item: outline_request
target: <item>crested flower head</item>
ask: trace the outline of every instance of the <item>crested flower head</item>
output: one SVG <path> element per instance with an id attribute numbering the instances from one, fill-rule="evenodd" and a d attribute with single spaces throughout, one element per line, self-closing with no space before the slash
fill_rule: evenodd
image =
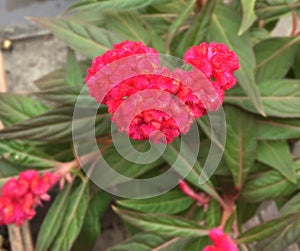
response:
<path id="1" fill-rule="evenodd" d="M 50 196 L 46 193 L 55 185 L 59 178 L 58 176 L 51 173 L 45 173 L 41 176 L 36 170 L 28 170 L 19 174 L 18 178 L 12 178 L 7 181 L 2 187 L 0 201 L 0 225 L 9 224 L 13 224 L 22 225 L 25 220 L 29 220 L 33 218 L 36 213 L 35 211 L 35 207 L 40 204 L 42 200 L 49 200 Z"/>
<path id="2" fill-rule="evenodd" d="M 213 246 L 207 246 L 201 251 L 238 251 L 238 247 L 237 246 L 232 240 L 229 235 L 225 234 L 222 229 L 223 228 L 217 227 L 219 228 L 214 228 L 210 230 L 209 235 L 209 236 L 213 243 Z"/>
<path id="3" fill-rule="evenodd" d="M 185 53 L 184 60 L 194 66 L 193 70 L 186 71 L 180 68 L 170 69 L 162 65 L 160 56 L 156 50 L 147 46 L 140 42 L 125 41 L 114 45 L 113 49 L 109 50 L 102 55 L 94 59 L 86 77 L 89 94 L 99 103 L 107 105 L 109 113 L 113 114 L 112 119 L 118 127 L 119 131 L 124 132 L 130 137 L 136 140 L 145 140 L 150 139 L 156 143 L 162 142 L 170 143 L 182 133 L 187 134 L 194 119 L 203 116 L 209 111 L 215 111 L 219 109 L 224 99 L 224 91 L 232 87 L 236 83 L 232 72 L 240 67 L 235 53 L 222 44 L 210 43 L 203 43 L 198 46 L 193 46 Z"/>

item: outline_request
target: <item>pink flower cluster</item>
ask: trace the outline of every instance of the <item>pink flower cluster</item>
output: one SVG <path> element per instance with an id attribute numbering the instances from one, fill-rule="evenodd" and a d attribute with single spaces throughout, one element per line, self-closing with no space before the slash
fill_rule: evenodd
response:
<path id="1" fill-rule="evenodd" d="M 184 56 L 184 60 L 197 68 L 204 73 L 206 77 L 214 82 L 223 90 L 227 90 L 231 88 L 235 85 L 236 81 L 233 72 L 239 69 L 239 62 L 237 56 L 234 52 L 229 50 L 227 46 L 223 44 L 219 44 L 212 42 L 208 44 L 204 42 L 197 46 L 192 47 L 186 52 Z"/>
<path id="2" fill-rule="evenodd" d="M 44 200 L 46 201 L 50 199 L 50 197 L 47 193 L 49 189 L 55 185 L 58 180 L 58 176 L 51 173 L 44 173 L 41 177 L 38 172 L 34 170 L 28 170 L 19 174 L 18 178 L 13 178 L 8 180 L 2 187 L 0 201 L 0 225 L 11 224 L 22 225 L 25 220 L 29 220 L 33 218 L 36 213 L 34 208 L 38 205 L 41 205 L 41 201 Z"/>
<path id="3" fill-rule="evenodd" d="M 160 142 L 169 143 L 181 133 L 187 133 L 194 118 L 198 118 L 210 111 L 217 110 L 222 104 L 224 97 L 224 91 L 233 86 L 235 82 L 233 71 L 239 68 L 238 60 L 234 52 L 228 50 L 225 45 L 213 43 L 209 45 L 205 43 L 190 48 L 184 56 L 184 60 L 197 68 L 187 72 L 177 67 L 172 71 L 160 65 L 160 58 L 156 50 L 147 47 L 141 42 L 124 41 L 102 55 L 97 57 L 93 60 L 92 65 L 88 70 L 86 80 L 90 95 L 96 99 L 98 103 L 106 104 L 110 113 L 116 115 L 111 118 L 117 125 L 120 131 L 126 132 L 128 136 L 136 140 L 152 139 L 156 143 Z M 161 95 L 154 91 L 151 97 L 147 95 L 135 95 L 138 93 L 156 89 L 169 95 Z M 141 105 L 148 99 L 152 100 L 151 105 L 148 101 L 149 109 L 141 109 Z M 170 106 L 181 108 L 187 106 L 181 112 Z M 126 121 L 126 117 L 132 117 L 131 121 Z"/>
<path id="4" fill-rule="evenodd" d="M 209 236 L 213 243 L 213 246 L 207 246 L 201 251 L 238 251 L 238 248 L 236 244 L 231 240 L 230 236 L 229 236 L 223 232 L 222 228 L 218 227 L 219 228 L 214 228 L 210 230 Z"/>

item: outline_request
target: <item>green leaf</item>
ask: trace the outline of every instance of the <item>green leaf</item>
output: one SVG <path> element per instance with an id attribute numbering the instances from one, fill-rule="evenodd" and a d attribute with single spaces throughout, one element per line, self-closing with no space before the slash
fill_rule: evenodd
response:
<path id="1" fill-rule="evenodd" d="M 180 27 L 190 15 L 193 10 L 195 7 L 196 0 L 188 0 L 185 7 L 178 17 L 175 20 L 170 26 L 167 36 L 166 43 L 167 48 L 169 48 L 170 45 L 177 32 Z"/>
<path id="2" fill-rule="evenodd" d="M 108 13 L 105 17 L 106 17 L 105 20 L 107 20 L 106 25 L 107 29 L 110 31 L 114 32 L 119 35 L 122 36 L 123 39 L 127 39 L 137 41 L 142 41 L 147 44 L 150 39 L 149 33 L 150 33 L 147 27 L 146 21 L 140 18 L 137 12 L 121 12 L 123 13 L 114 12 L 112 13 Z"/>
<path id="3" fill-rule="evenodd" d="M 167 251 L 170 246 L 174 250 L 180 250 L 180 246 L 185 243 L 186 239 L 181 239 L 176 237 L 172 239 L 168 239 L 162 236 L 157 235 L 153 233 L 141 233 L 134 235 L 131 239 L 125 242 L 108 249 L 108 251 L 129 251 L 127 250 L 136 251 L 151 251 L 156 249 L 162 251 Z M 170 251 L 172 250 L 171 248 Z"/>
<path id="4" fill-rule="evenodd" d="M 244 181 L 254 161 L 256 154 L 256 133 L 254 120 L 252 116 L 239 109 L 232 107 L 226 107 L 225 111 L 226 115 L 227 129 L 227 140 L 225 148 L 224 156 L 227 167 L 229 168 L 233 176 L 235 185 L 237 189 L 241 189 Z"/>
<path id="5" fill-rule="evenodd" d="M 299 72 L 300 66 L 300 47 L 299 45 L 295 56 L 294 69 L 294 71 L 295 77 L 299 79 L 300 77 L 300 70 Z"/>
<path id="6" fill-rule="evenodd" d="M 160 158 L 154 161 L 144 164 L 139 164 L 141 163 L 137 157 L 136 159 L 136 154 L 131 147 L 126 147 L 126 149 L 121 155 L 114 144 L 111 144 L 102 154 L 103 158 L 100 159 L 97 165 L 99 167 L 104 166 L 105 161 L 114 171 L 122 175 L 111 175 L 111 173 L 107 173 L 100 168 L 95 168 L 91 176 L 94 177 L 101 176 L 101 179 L 108 180 L 107 186 L 112 187 L 116 185 L 120 185 L 119 189 L 124 191 L 127 189 L 132 189 L 132 183 L 126 183 L 128 180 L 124 180 L 122 176 L 133 178 L 139 177 L 140 175 L 144 174 L 153 169 L 158 167 L 165 162 Z M 144 152 L 148 150 L 147 141 L 131 141 L 133 147 L 139 152 Z M 147 193 L 147 185 L 143 184 L 145 186 L 139 187 L 135 187 L 136 191 L 137 189 L 139 194 L 144 188 Z M 135 161 L 130 161 L 125 158 L 129 158 Z M 129 184 L 129 187 L 126 185 Z"/>
<path id="7" fill-rule="evenodd" d="M 185 146 L 182 148 L 184 152 L 180 151 L 180 141 L 177 139 L 175 139 L 172 144 L 168 144 L 162 156 L 169 164 L 169 165 L 173 165 L 176 160 L 176 165 L 172 166 L 180 176 L 185 176 L 187 171 L 186 169 L 191 170 L 185 178 L 187 180 L 197 187 L 210 195 L 218 201 L 220 201 L 220 197 L 214 188 L 210 180 L 204 183 L 200 183 L 200 178 L 201 178 L 199 173 L 202 169 L 202 168 L 197 160 L 193 165 L 190 161 L 194 158 L 190 156 L 193 150 L 192 150 L 191 146 Z"/>
<path id="8" fill-rule="evenodd" d="M 296 183 L 297 180 L 295 171 L 293 167 L 293 164 L 291 152 L 287 141 L 263 141 L 259 143 L 257 153 L 258 153 L 257 158 L 257 160 L 275 169 L 281 173 L 286 178 L 293 183 Z"/>
<path id="9" fill-rule="evenodd" d="M 48 110 L 47 106 L 46 106 L 39 101 L 35 99 L 18 94 L 12 93 L 0 93 L 0 119 L 6 127 L 8 126 L 27 119 L 40 114 Z"/>
<path id="10" fill-rule="evenodd" d="M 259 83 L 272 79 L 280 79 L 285 76 L 291 66 L 292 65 L 296 50 L 296 46 L 300 40 L 300 35 L 295 37 L 279 37 L 271 38 L 264 40 L 256 45 L 254 48 L 256 59 L 256 66 L 255 70 L 256 76 L 256 81 Z"/>
<path id="11" fill-rule="evenodd" d="M 248 32 L 245 32 L 242 36 L 238 36 L 239 25 L 241 21 L 238 15 L 229 8 L 218 4 L 213 15 L 208 35 L 209 41 L 215 41 L 220 43 L 224 43 L 237 53 L 239 59 L 240 65 L 240 69 L 236 72 L 235 76 L 237 77 L 239 84 L 244 90 L 251 101 L 253 105 L 259 113 L 264 114 L 264 112 L 258 89 L 255 82 L 254 71 L 255 63 L 255 59 L 254 54 L 252 48 L 251 40 Z"/>
<path id="12" fill-rule="evenodd" d="M 86 11 L 91 11 L 95 10 L 100 12 L 99 13 L 100 15 L 102 11 L 125 10 L 132 10 L 136 9 L 143 8 L 152 4 L 163 3 L 171 2 L 173 0 L 133 0 L 127 1 L 119 0 L 103 1 L 100 0 L 96 1 L 82 1 L 78 3 L 72 5 L 69 9 L 69 10 L 73 10 L 81 12 Z"/>
<path id="13" fill-rule="evenodd" d="M 227 220 L 224 227 L 224 232 L 226 233 L 230 233 L 233 228 L 237 215 L 236 208 L 231 214 Z"/>
<path id="14" fill-rule="evenodd" d="M 280 209 L 280 213 L 283 215 L 293 214 L 299 212 L 300 210 L 300 192 L 293 197 Z"/>
<path id="15" fill-rule="evenodd" d="M 185 220 L 187 219 L 167 215 L 161 214 L 148 214 L 150 213 L 145 214 L 128 211 L 113 207 L 114 211 L 123 219 L 133 225 L 143 230 L 163 235 L 163 236 L 188 237 L 194 237 L 207 235 L 209 231 L 208 229 L 204 228 L 197 224 L 191 221 Z"/>
<path id="16" fill-rule="evenodd" d="M 56 70 L 45 75 L 39 79 L 33 82 L 38 89 L 42 90 L 46 90 L 58 87 L 64 86 L 65 84 L 65 76 L 66 72 L 64 68 L 63 68 Z"/>
<path id="17" fill-rule="evenodd" d="M 88 103 L 90 99 L 87 89 L 83 89 L 83 85 L 76 85 L 68 86 L 62 85 L 60 86 L 51 88 L 44 91 L 35 92 L 34 95 L 43 100 L 46 100 L 66 105 L 74 105 L 76 102 L 79 95 L 80 95 L 80 99 L 83 103 L 85 98 L 86 99 L 86 103 Z"/>
<path id="18" fill-rule="evenodd" d="M 300 117 L 300 80 L 296 79 L 284 79 L 280 80 L 274 80 L 266 81 L 260 84 L 259 87 L 261 94 L 261 99 L 263 103 L 264 109 L 267 115 L 276 117 L 285 118 L 293 118 Z M 246 96 L 241 89 L 237 88 L 231 91 L 229 95 L 225 97 L 225 102 L 232 104 L 237 105 L 248 111 L 252 112 L 257 113 L 256 109 L 253 105 L 249 97 Z"/>
<path id="19" fill-rule="evenodd" d="M 11 141 L 5 140 L 0 140 L 0 156 L 13 163 L 34 168 L 40 168 L 53 167 L 56 163 L 52 158 L 42 151 L 26 142 L 15 141 L 9 140 Z"/>
<path id="20" fill-rule="evenodd" d="M 215 144 L 219 149 L 220 151 L 224 151 L 224 148 L 226 140 L 226 133 L 222 133 L 220 129 L 223 125 L 226 129 L 226 122 L 224 116 L 226 115 L 222 115 L 217 113 L 210 113 L 209 116 L 203 116 L 196 120 L 197 123 L 202 130 L 205 135 L 210 139 L 211 143 L 211 144 Z M 213 124 L 218 124 L 218 127 L 211 125 Z"/>
<path id="21" fill-rule="evenodd" d="M 256 0 L 241 0 L 241 2 L 243 10 L 243 16 L 241 25 L 238 34 L 241 35 L 246 31 L 249 29 L 256 19 L 256 14 L 255 16 L 254 8 Z"/>
<path id="22" fill-rule="evenodd" d="M 65 81 L 68 86 L 77 85 L 82 83 L 82 75 L 80 67 L 77 61 L 75 53 L 72 49 L 68 48 L 67 57 L 67 65 L 66 72 Z"/>
<path id="23" fill-rule="evenodd" d="M 267 29 L 263 28 L 255 27 L 251 27 L 250 34 L 253 46 L 257 45 L 259 43 L 264 40 L 269 38 L 270 37 L 270 33 Z"/>
<path id="24" fill-rule="evenodd" d="M 208 245 L 211 245 L 211 240 L 207 237 L 202 237 L 200 238 L 194 238 L 188 241 L 188 242 L 185 246 L 181 251 L 196 251 L 203 250 L 204 247 Z"/>
<path id="25" fill-rule="evenodd" d="M 269 221 L 260 225 L 250 229 L 247 231 L 243 233 L 238 237 L 237 242 L 239 244 L 252 243 L 252 242 L 261 240 L 272 235 L 276 235 L 274 234 L 279 233 L 284 230 L 287 225 L 288 224 L 294 221 L 297 217 L 294 215 L 288 215 L 276 219 L 271 221 Z"/>
<path id="26" fill-rule="evenodd" d="M 259 204 L 252 203 L 248 203 L 244 201 L 239 200 L 238 199 L 236 203 L 237 217 L 237 221 L 240 227 L 243 223 L 245 223 L 246 222 L 254 216 L 258 210 Z"/>
<path id="27" fill-rule="evenodd" d="M 73 119 L 73 114 L 74 110 L 73 107 L 63 106 L 64 107 L 59 107 L 41 115 L 19 123 L 0 131 L 0 138 L 7 139 L 19 139 L 38 140 L 48 142 L 68 142 L 72 141 L 72 123 L 76 128 L 73 132 L 80 138 L 85 138 L 85 132 L 93 126 L 90 122 L 95 116 L 93 109 L 83 108 L 80 116 Z M 97 135 L 110 130 L 110 114 L 104 113 L 97 116 L 96 121 L 96 131 Z"/>
<path id="28" fill-rule="evenodd" d="M 297 242 L 299 238 L 300 234 L 300 219 L 298 215 L 298 218 L 296 218 L 292 221 L 287 222 L 285 227 L 276 235 L 276 238 L 272 237 L 267 239 L 267 241 L 264 241 L 256 245 L 257 250 L 266 251 L 279 251 L 286 250 L 286 248 L 290 245 Z"/>
<path id="29" fill-rule="evenodd" d="M 66 86 L 65 82 L 66 70 L 65 68 L 61 68 L 59 69 L 54 71 L 47 74 L 34 82 L 35 86 L 40 90 L 42 91 L 46 91 Z M 91 64 L 89 60 L 85 61 L 83 61 L 78 63 L 78 64 L 80 68 L 81 76 L 82 80 L 85 77 L 87 69 L 90 65 Z"/>
<path id="30" fill-rule="evenodd" d="M 255 12 L 259 19 L 273 19 L 277 18 L 286 13 L 291 11 L 292 9 L 300 6 L 300 3 L 296 0 L 256 0 Z"/>
<path id="31" fill-rule="evenodd" d="M 185 210 L 189 208 L 194 202 L 191 198 L 188 197 L 180 191 L 174 190 L 156 197 L 146 199 L 134 200 L 118 200 L 117 205 L 133 210 L 149 213 L 159 213 L 172 214 L 176 214 Z"/>
<path id="32" fill-rule="evenodd" d="M 166 14 L 171 13 L 178 15 L 182 10 L 184 8 L 185 4 L 183 1 L 169 0 L 164 0 L 160 1 L 158 0 L 157 2 L 153 2 L 149 7 L 151 13 L 151 9 L 153 12 Z M 147 11 L 148 9 L 148 8 L 146 9 Z"/>
<path id="33" fill-rule="evenodd" d="M 300 120 L 298 119 L 280 119 L 272 118 L 271 120 L 269 119 L 256 119 L 256 122 L 258 126 L 258 139 L 263 140 L 277 140 L 295 138 L 300 138 Z"/>
<path id="34" fill-rule="evenodd" d="M 51 244 L 55 239 L 56 234 L 57 234 L 62 226 L 62 222 L 64 218 L 65 216 L 66 218 L 67 204 L 68 200 L 71 193 L 71 184 L 69 184 L 59 193 L 49 210 L 43 222 L 41 227 L 37 238 L 35 250 L 38 251 L 44 251 L 49 250 L 49 248 Z"/>
<path id="35" fill-rule="evenodd" d="M 111 197 L 107 192 L 101 191 L 93 194 L 88 203 L 88 208 L 86 213 L 81 231 L 76 241 L 73 246 L 72 251 L 93 250 L 95 242 L 99 236 L 101 231 L 101 225 L 100 220 L 109 207 L 111 201 Z"/>
<path id="36" fill-rule="evenodd" d="M 248 181 L 247 182 L 244 187 L 241 194 L 241 199 L 251 202 L 260 202 L 265 200 L 277 198 L 281 196 L 287 196 L 293 193 L 297 188 L 299 186 L 290 182 L 277 171 L 273 170 L 271 171 L 267 171 L 257 175 Z M 296 162 L 293 166 L 296 172 L 297 176 L 298 183 L 299 183 L 300 171 L 300 165 Z"/>
<path id="37" fill-rule="evenodd" d="M 81 230 L 85 217 L 86 212 L 88 207 L 88 185 L 89 183 L 87 178 L 79 184 L 72 192 L 72 193 L 68 199 L 66 204 L 67 204 L 65 215 L 62 220 L 61 225 L 53 241 L 49 250 L 56 251 L 61 251 L 70 250 L 73 244 Z"/>
<path id="38" fill-rule="evenodd" d="M 211 0 L 206 2 L 200 13 L 196 16 L 193 22 L 181 40 L 176 51 L 176 55 L 182 57 L 187 49 L 194 45 L 197 45 L 204 40 L 208 32 L 212 18 L 212 15 L 214 11 L 216 4 L 217 0 Z"/>
<path id="39" fill-rule="evenodd" d="M 105 52 L 110 49 L 113 43 L 121 42 L 122 38 L 112 32 L 96 26 L 81 22 L 77 20 L 67 20 L 55 18 L 31 18 L 29 19 L 48 29 L 52 31 L 54 35 L 68 44 L 68 46 L 77 51 L 90 58 L 93 58 L 100 54 Z"/>
<path id="40" fill-rule="evenodd" d="M 19 174 L 20 170 L 22 171 L 26 171 L 25 170 L 23 167 L 21 170 L 20 166 L 13 163 L 11 163 L 3 159 L 0 159 L 0 187 L 6 182 L 8 177 L 16 176 Z"/>
<path id="41" fill-rule="evenodd" d="M 208 210 L 206 214 L 206 225 L 211 228 L 215 227 L 220 225 L 221 217 L 221 210 L 220 205 L 216 200 L 212 199 L 211 198 L 209 205 Z"/>

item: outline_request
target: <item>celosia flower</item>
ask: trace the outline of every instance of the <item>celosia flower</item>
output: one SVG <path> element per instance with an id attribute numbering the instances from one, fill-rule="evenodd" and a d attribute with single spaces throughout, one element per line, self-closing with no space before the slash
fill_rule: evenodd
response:
<path id="1" fill-rule="evenodd" d="M 88 70 L 88 73 L 86 77 L 86 82 L 88 82 L 91 77 L 95 75 L 98 71 L 109 64 L 118 60 L 124 58 L 134 55 L 137 55 L 149 53 L 158 53 L 155 49 L 147 47 L 141 42 L 135 42 L 127 41 L 127 40 L 123 42 L 118 44 L 115 44 L 113 49 L 106 52 L 100 56 L 98 56 L 93 60 L 92 65 Z M 125 66 L 128 67 L 128 65 Z"/>
<path id="2" fill-rule="evenodd" d="M 89 94 L 96 99 L 98 103 L 107 104 L 109 113 L 114 114 L 112 120 L 117 124 L 119 131 L 124 132 L 130 137 L 136 140 L 143 140 L 151 138 L 155 143 L 162 142 L 169 143 L 181 133 L 187 133 L 194 118 L 198 118 L 210 111 L 217 111 L 224 100 L 224 90 L 229 89 L 235 82 L 232 72 L 239 67 L 236 55 L 228 49 L 225 45 L 213 43 L 209 45 L 204 43 L 199 46 L 195 46 L 188 50 L 185 56 L 185 60 L 197 68 L 191 71 L 185 71 L 178 68 L 171 72 L 166 68 L 161 66 L 159 55 L 153 48 L 146 47 L 142 42 L 136 42 L 124 41 L 102 55 L 97 57 L 93 61 L 86 78 Z M 156 93 L 153 97 L 137 96 L 135 94 L 150 90 L 157 90 L 169 93 L 159 100 L 160 95 Z M 167 106 L 172 108 L 164 110 L 160 109 Z M 127 121 L 127 117 L 131 117 L 131 121 Z M 149 107 L 142 106 L 145 102 Z M 129 97 L 135 97 L 134 101 Z M 184 104 L 185 109 L 181 110 Z M 121 104 L 125 104 L 122 108 Z"/>
<path id="3" fill-rule="evenodd" d="M 217 227 L 219 228 L 214 228 L 210 230 L 209 235 L 209 236 L 213 243 L 213 246 L 207 246 L 201 251 L 238 251 L 238 248 L 236 244 L 231 240 L 230 236 L 224 233 L 222 229 L 223 228 Z"/>
<path id="4" fill-rule="evenodd" d="M 47 193 L 51 187 L 55 185 L 58 180 L 58 176 L 51 173 L 44 173 L 41 177 L 36 170 L 27 170 L 27 171 L 20 173 L 18 178 L 13 178 L 8 180 L 2 187 L 0 201 L 0 225 L 16 223 L 15 224 L 19 225 L 23 225 L 24 220 L 29 220 L 33 218 L 36 213 L 35 211 L 35 207 L 40 204 L 42 200 L 48 200 L 51 198 Z"/>
<path id="5" fill-rule="evenodd" d="M 184 56 L 184 60 L 197 68 L 206 75 L 207 78 L 211 79 L 219 85 L 221 89 L 226 90 L 230 89 L 236 82 L 236 80 L 233 74 L 234 71 L 239 69 L 239 62 L 237 56 L 234 52 L 229 50 L 227 46 L 223 44 L 218 44 L 214 42 L 209 43 L 211 44 L 202 43 L 198 46 L 194 46 L 187 50 Z"/>

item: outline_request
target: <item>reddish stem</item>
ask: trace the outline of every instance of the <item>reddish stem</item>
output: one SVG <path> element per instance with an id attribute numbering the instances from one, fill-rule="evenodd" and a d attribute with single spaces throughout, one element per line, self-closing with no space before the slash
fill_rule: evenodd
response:
<path id="1" fill-rule="evenodd" d="M 292 11 L 292 22 L 293 26 L 292 27 L 291 36 L 293 36 L 297 35 L 298 23 L 298 16 L 296 12 L 297 11 Z"/>
<path id="2" fill-rule="evenodd" d="M 205 210 L 207 210 L 209 201 L 211 199 L 206 194 L 202 193 L 196 193 L 187 183 L 182 180 L 180 180 L 179 183 L 179 187 L 183 193 L 184 193 L 189 197 L 195 200 L 198 206 L 203 206 Z"/>

